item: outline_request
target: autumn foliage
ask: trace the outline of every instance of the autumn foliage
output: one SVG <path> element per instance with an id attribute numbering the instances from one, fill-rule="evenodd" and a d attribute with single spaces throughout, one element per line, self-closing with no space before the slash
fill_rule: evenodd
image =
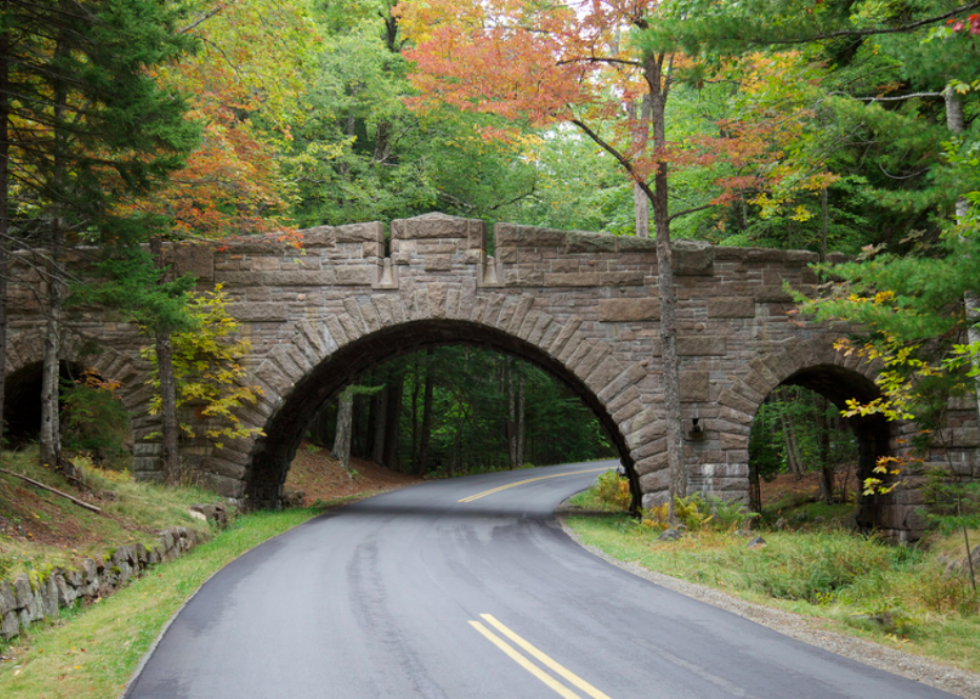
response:
<path id="1" fill-rule="evenodd" d="M 165 216 L 174 224 L 168 235 L 178 240 L 193 237 L 211 238 L 276 232 L 294 237 L 288 218 L 293 186 L 281 171 L 283 145 L 291 139 L 291 126 L 301 118 L 304 81 L 311 67 L 308 53 L 319 37 L 307 13 L 266 0 L 245 0 L 237 2 L 199 3 L 199 15 L 183 29 L 198 39 L 199 51 L 159 72 L 158 79 L 188 95 L 191 108 L 186 117 L 203 125 L 203 136 L 200 146 L 188 156 L 186 166 L 172 177 L 168 185 L 138 205 Z M 277 45 L 288 42 L 292 50 L 284 52 Z"/>

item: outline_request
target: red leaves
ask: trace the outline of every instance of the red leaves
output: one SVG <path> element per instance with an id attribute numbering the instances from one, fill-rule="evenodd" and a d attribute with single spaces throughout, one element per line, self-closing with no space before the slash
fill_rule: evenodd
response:
<path id="1" fill-rule="evenodd" d="M 961 20 L 948 20 L 947 24 L 949 25 L 953 32 L 959 32 L 967 29 L 971 35 L 980 35 L 980 14 L 971 14 L 965 21 Z"/>
<path id="2" fill-rule="evenodd" d="M 565 112 L 568 105 L 588 101 L 587 64 L 561 62 L 567 48 L 558 35 L 510 26 L 471 29 L 464 25 L 445 23 L 431 30 L 430 38 L 404 54 L 418 66 L 409 79 L 421 95 L 406 101 L 411 108 L 421 110 L 442 103 L 467 111 L 497 115 L 509 120 L 523 120 L 537 126 L 553 123 Z"/>

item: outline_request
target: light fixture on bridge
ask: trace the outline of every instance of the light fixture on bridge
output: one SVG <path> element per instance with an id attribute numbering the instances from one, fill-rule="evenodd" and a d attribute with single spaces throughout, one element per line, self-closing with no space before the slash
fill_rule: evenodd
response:
<path id="1" fill-rule="evenodd" d="M 700 440 L 705 438 L 705 427 L 704 423 L 696 414 L 691 421 L 691 427 L 689 431 L 689 439 L 694 440 Z"/>

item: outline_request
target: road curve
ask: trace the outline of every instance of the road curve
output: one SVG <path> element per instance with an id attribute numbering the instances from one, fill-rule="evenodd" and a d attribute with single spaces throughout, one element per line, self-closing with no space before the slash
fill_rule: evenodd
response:
<path id="1" fill-rule="evenodd" d="M 671 592 L 604 562 L 575 545 L 550 515 L 561 500 L 593 483 L 599 470 L 616 462 L 592 462 L 437 481 L 384 494 L 311 520 L 242 556 L 213 577 L 177 616 L 123 696 L 127 699 L 365 699 L 369 698 L 644 699 L 903 699 L 954 696 L 803 644 L 735 615 Z"/>

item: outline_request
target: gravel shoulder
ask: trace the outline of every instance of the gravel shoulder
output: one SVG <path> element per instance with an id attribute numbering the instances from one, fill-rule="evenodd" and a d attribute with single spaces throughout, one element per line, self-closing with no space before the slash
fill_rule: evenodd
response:
<path id="1" fill-rule="evenodd" d="M 893 649 L 870 641 L 833 632 L 823 627 L 823 620 L 768 607 L 747 601 L 722 591 L 671 577 L 645 568 L 635 563 L 617 560 L 595 547 L 585 544 L 566 524 L 565 517 L 574 511 L 565 502 L 554 514 L 564 530 L 574 541 L 594 555 L 624 570 L 668 589 L 746 618 L 795 639 L 873 667 L 902 676 L 968 699 L 980 698 L 980 674 L 970 672 L 941 664 L 934 660 Z"/>

